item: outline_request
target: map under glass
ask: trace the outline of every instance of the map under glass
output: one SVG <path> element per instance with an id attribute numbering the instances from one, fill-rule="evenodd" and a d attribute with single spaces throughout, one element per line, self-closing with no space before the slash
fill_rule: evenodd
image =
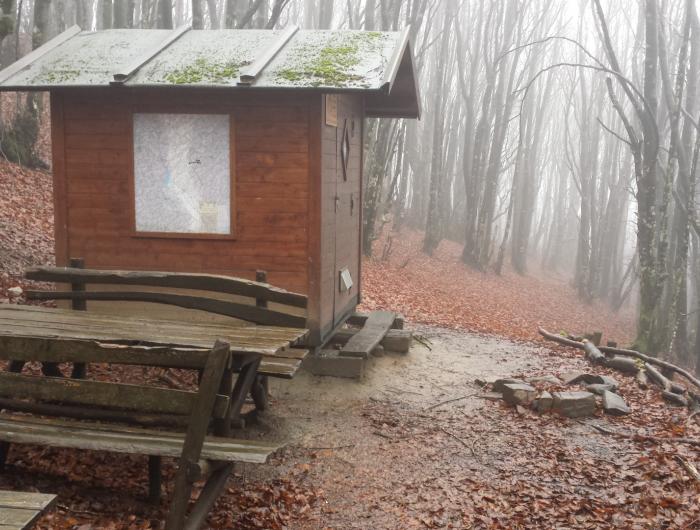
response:
<path id="1" fill-rule="evenodd" d="M 229 115 L 136 113 L 134 117 L 134 154 L 136 231 L 141 232 L 193 233 L 206 234 L 231 234 Z"/>

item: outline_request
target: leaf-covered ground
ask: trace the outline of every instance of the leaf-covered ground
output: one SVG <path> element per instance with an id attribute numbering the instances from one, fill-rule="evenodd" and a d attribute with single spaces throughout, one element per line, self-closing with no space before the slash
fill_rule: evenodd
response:
<path id="1" fill-rule="evenodd" d="M 631 308 L 616 314 L 601 302 L 586 304 L 581 302 L 567 279 L 553 272 L 534 272 L 525 276 L 519 275 L 506 268 L 501 276 L 477 271 L 464 265 L 460 259 L 462 248 L 458 243 L 443 240 L 431 258 L 421 252 L 423 233 L 406 229 L 393 236 L 388 259 L 370 258 L 363 262 L 363 305 L 365 309 L 387 308 L 402 312 L 409 320 L 467 331 L 494 334 L 518 340 L 539 340 L 536 327 L 541 326 L 555 332 L 601 331 L 605 336 L 622 344 L 632 340 L 634 333 L 634 316 Z M 375 242 L 375 255 L 381 255 L 385 240 Z"/>

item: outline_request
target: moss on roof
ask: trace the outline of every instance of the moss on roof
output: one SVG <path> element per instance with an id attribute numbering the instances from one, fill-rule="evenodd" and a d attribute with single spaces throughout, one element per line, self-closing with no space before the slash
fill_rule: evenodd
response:
<path id="1" fill-rule="evenodd" d="M 204 82 L 215 84 L 225 84 L 238 77 L 239 73 L 241 67 L 248 65 L 250 61 L 231 60 L 224 62 L 213 61 L 204 57 L 199 57 L 188 65 L 183 67 L 174 69 L 165 75 L 163 80 L 173 84 L 192 84 Z"/>
<path id="2" fill-rule="evenodd" d="M 307 43 L 297 47 L 290 52 L 290 59 L 296 64 L 279 69 L 274 73 L 277 78 L 294 84 L 316 86 L 328 86 L 339 87 L 362 80 L 363 76 L 356 73 L 352 70 L 359 65 L 364 54 L 375 53 L 384 46 L 384 34 L 377 32 L 347 32 L 340 34 L 334 34 L 328 43 L 321 48 Z"/>

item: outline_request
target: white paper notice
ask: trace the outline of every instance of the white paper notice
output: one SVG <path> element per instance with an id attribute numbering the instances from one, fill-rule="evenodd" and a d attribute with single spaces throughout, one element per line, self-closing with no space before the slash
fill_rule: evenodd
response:
<path id="1" fill-rule="evenodd" d="M 210 234 L 229 234 L 231 230 L 230 213 L 230 121 L 228 115 L 134 113 L 134 156 L 136 231 L 141 232 L 195 233 Z"/>

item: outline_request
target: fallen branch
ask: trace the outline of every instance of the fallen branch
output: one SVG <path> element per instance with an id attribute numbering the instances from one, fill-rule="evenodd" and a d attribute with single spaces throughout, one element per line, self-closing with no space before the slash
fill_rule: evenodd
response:
<path id="1" fill-rule="evenodd" d="M 634 350 L 600 346 L 600 349 L 603 353 L 633 357 L 642 360 L 647 363 L 662 367 L 679 374 L 685 378 L 700 389 L 700 379 L 698 379 L 685 370 L 671 363 L 647 355 Z M 542 328 L 538 328 L 539 334 L 547 339 L 562 344 L 584 350 L 582 342 L 574 341 L 558 335 L 548 332 Z"/>
<path id="2" fill-rule="evenodd" d="M 696 439 L 680 437 L 663 437 L 635 434 L 625 433 L 608 429 L 595 424 L 579 421 L 578 423 L 591 427 L 601 433 L 635 441 L 647 441 L 657 443 L 677 443 L 690 445 L 700 447 L 700 440 Z"/>
<path id="3" fill-rule="evenodd" d="M 680 456 L 675 454 L 675 458 L 688 473 L 691 477 L 695 479 L 696 482 L 700 483 L 700 472 L 689 462 Z"/>
<path id="4" fill-rule="evenodd" d="M 438 427 L 440 430 L 460 443 L 465 447 L 469 449 L 472 454 L 472 456 L 476 456 L 475 453 L 474 449 L 462 439 L 457 436 L 451 432 L 447 430 L 442 427 Z"/>
<path id="5" fill-rule="evenodd" d="M 432 405 L 425 408 L 424 411 L 430 410 L 438 407 L 442 405 L 466 399 L 470 397 L 473 397 L 477 394 L 471 394 L 469 395 L 462 396 L 455 398 L 454 398 L 437 403 Z"/>

